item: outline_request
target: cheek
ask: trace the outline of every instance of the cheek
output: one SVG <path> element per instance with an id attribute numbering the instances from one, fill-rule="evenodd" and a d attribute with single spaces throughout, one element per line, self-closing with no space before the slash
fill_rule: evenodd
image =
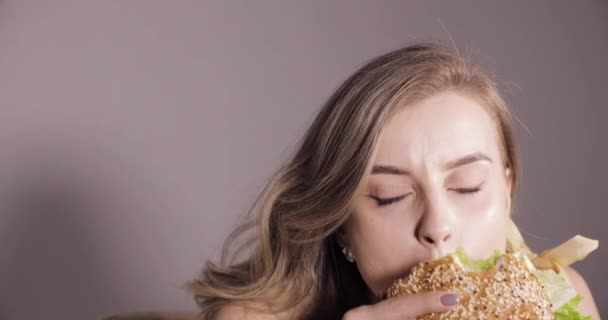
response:
<path id="1" fill-rule="evenodd" d="M 382 292 L 394 278 L 404 271 L 404 267 L 408 266 L 415 262 L 422 260 L 423 256 L 419 255 L 414 234 L 415 221 L 411 221 L 411 216 L 401 211 L 388 209 L 360 209 L 352 215 L 347 226 L 350 244 L 356 259 L 357 268 L 370 289 L 375 292 Z"/>
<path id="2" fill-rule="evenodd" d="M 473 201 L 469 201 L 464 207 L 460 208 L 462 213 L 466 214 L 467 218 L 460 221 L 462 236 L 462 244 L 466 251 L 476 259 L 486 258 L 496 250 L 504 250 L 506 246 L 506 230 L 509 214 L 504 193 L 499 187 L 492 190 L 486 190 L 482 193 Z M 462 214 L 461 217 L 466 216 Z"/>
<path id="3" fill-rule="evenodd" d="M 382 212 L 383 210 L 374 209 L 376 210 L 359 210 L 352 216 L 349 225 L 349 238 L 353 252 L 357 258 L 362 263 L 370 261 L 385 261 L 386 256 L 393 252 L 398 251 L 403 244 L 403 236 L 406 235 L 407 222 L 396 214 L 389 212 Z"/>

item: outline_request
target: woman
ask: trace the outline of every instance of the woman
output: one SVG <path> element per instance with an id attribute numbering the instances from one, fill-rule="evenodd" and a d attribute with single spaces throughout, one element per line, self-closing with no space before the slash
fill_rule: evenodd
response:
<path id="1" fill-rule="evenodd" d="M 238 235 L 249 234 L 244 258 L 218 264 L 208 263 L 200 278 L 188 284 L 207 319 L 403 319 L 428 313 L 446 311 L 458 303 L 458 296 L 449 292 L 435 292 L 385 299 L 384 294 L 392 281 L 405 275 L 414 264 L 451 252 L 461 245 L 473 258 L 485 258 L 495 250 L 506 250 L 507 226 L 515 199 L 519 171 L 517 151 L 509 113 L 493 82 L 480 68 L 467 62 L 455 52 L 435 43 L 416 43 L 373 59 L 358 70 L 337 89 L 324 106 L 304 136 L 293 156 L 278 170 L 256 202 L 247 221 L 230 236 L 225 245 L 225 258 Z M 584 280 L 571 269 L 567 269 L 584 301 L 580 311 L 597 316 L 597 311 Z"/>

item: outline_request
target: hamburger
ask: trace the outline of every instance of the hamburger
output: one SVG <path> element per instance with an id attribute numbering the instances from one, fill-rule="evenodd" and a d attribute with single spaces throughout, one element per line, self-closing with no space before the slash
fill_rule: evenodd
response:
<path id="1" fill-rule="evenodd" d="M 497 251 L 489 258 L 482 260 L 472 260 L 461 247 L 455 252 L 438 259 L 423 262 L 412 268 L 408 276 L 395 281 L 387 292 L 387 298 L 426 291 L 451 291 L 459 294 L 459 304 L 454 308 L 444 313 L 433 313 L 421 316 L 416 319 L 556 319 L 561 320 L 592 319 L 581 314 L 577 309 L 581 299 L 569 281 L 562 267 L 583 258 L 597 247 L 597 241 L 577 236 L 569 241 L 538 256 L 534 254 L 521 242 L 517 248 L 507 248 L 506 252 Z"/>

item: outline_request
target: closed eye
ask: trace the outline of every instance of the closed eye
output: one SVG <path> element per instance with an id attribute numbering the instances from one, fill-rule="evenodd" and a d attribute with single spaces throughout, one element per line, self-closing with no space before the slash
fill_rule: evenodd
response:
<path id="1" fill-rule="evenodd" d="M 455 191 L 462 194 L 473 194 L 480 191 L 481 189 L 480 187 L 476 187 L 474 188 L 462 188 L 452 189 Z"/>
<path id="2" fill-rule="evenodd" d="M 455 191 L 460 194 L 469 195 L 474 194 L 482 190 L 482 188 L 486 181 L 483 181 L 483 182 L 479 184 L 476 186 L 468 188 L 458 188 L 448 189 Z"/>
<path id="3" fill-rule="evenodd" d="M 369 196 L 372 198 L 376 201 L 378 206 L 382 207 L 383 206 L 387 206 L 400 201 L 408 196 L 409 194 L 399 196 L 390 198 L 380 198 L 373 196 Z"/>

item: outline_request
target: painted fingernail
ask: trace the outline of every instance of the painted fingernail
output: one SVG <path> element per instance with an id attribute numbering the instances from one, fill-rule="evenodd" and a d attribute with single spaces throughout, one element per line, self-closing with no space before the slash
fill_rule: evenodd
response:
<path id="1" fill-rule="evenodd" d="M 441 303 L 445 306 L 452 306 L 457 304 L 458 302 L 458 295 L 456 294 L 447 294 L 440 297 L 440 299 Z"/>

